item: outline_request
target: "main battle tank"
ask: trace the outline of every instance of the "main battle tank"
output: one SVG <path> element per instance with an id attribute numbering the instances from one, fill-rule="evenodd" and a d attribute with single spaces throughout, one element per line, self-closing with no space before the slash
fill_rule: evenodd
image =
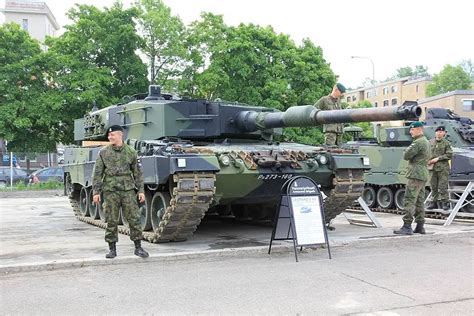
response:
<path id="1" fill-rule="evenodd" d="M 403 127 L 384 127 L 378 126 L 374 139 L 364 139 L 357 136 L 354 142 L 348 142 L 349 148 L 358 149 L 360 153 L 369 157 L 371 162 L 371 170 L 367 171 L 365 177 L 366 186 L 362 195 L 363 199 L 369 207 L 380 210 L 396 212 L 402 210 L 406 181 L 405 173 L 408 161 L 403 160 L 403 152 L 412 143 L 412 138 L 409 133 L 409 121 Z M 474 122 L 466 117 L 460 117 L 448 109 L 440 108 L 429 108 L 426 113 L 424 133 L 427 138 L 431 139 L 435 137 L 435 128 L 441 125 L 445 126 L 447 132 L 446 139 L 450 141 L 454 153 L 451 162 L 450 181 L 459 188 L 465 187 L 466 183 L 474 180 Z M 436 210 L 435 217 L 439 217 L 441 213 L 450 214 L 441 210 Z M 462 211 L 474 212 L 472 207 L 467 206 Z M 427 182 L 427 192 L 429 192 L 429 182 Z M 468 198 L 473 199 L 472 193 Z M 415 104 L 413 101 L 408 104 Z"/>
<path id="2" fill-rule="evenodd" d="M 182 241 L 191 236 L 206 213 L 256 220 L 273 219 L 282 184 L 289 178 L 300 175 L 310 177 L 318 183 L 327 196 L 325 201 L 326 223 L 338 215 L 360 195 L 364 187 L 363 175 L 370 167 L 367 157 L 349 150 L 277 142 L 277 138 L 282 134 L 282 127 L 313 126 L 324 123 L 395 120 L 415 118 L 422 114 L 419 106 L 406 106 L 377 109 L 352 109 L 332 111 L 320 111 L 311 105 L 290 107 L 286 112 L 280 112 L 269 108 L 214 101 L 181 99 L 160 92 L 160 87 L 150 86 L 148 97 L 93 111 L 75 121 L 75 141 L 83 144 L 66 148 L 64 169 L 65 189 L 78 219 L 105 228 L 105 217 L 101 206 L 93 205 L 91 196 L 92 174 L 95 160 L 100 149 L 107 142 L 106 131 L 109 126 L 119 124 L 124 128 L 124 136 L 127 143 L 137 150 L 144 173 L 146 202 L 140 207 L 143 235 L 146 240 L 153 242 Z M 123 224 L 118 228 L 121 233 L 128 233 L 127 224 L 122 216 Z"/>

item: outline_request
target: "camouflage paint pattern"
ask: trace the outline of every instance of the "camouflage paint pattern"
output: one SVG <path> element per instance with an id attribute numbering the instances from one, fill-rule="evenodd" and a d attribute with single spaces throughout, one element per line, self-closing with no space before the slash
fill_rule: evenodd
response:
<path id="1" fill-rule="evenodd" d="M 120 147 L 116 147 L 112 145 L 108 145 L 102 148 L 97 156 L 93 173 L 93 194 L 99 194 L 102 192 L 110 192 L 136 190 L 140 193 L 144 193 L 143 174 L 139 164 L 137 154 L 133 148 L 126 144 Z"/>
<path id="2" fill-rule="evenodd" d="M 387 109 L 363 109 L 332 111 L 322 111 L 311 105 L 290 107 L 287 111 L 281 112 L 264 107 L 199 100 L 179 100 L 167 95 L 154 95 L 150 93 L 149 97 L 91 112 L 75 122 L 75 140 L 80 141 L 105 141 L 107 127 L 117 124 L 124 127 L 124 138 L 129 145 L 138 152 L 143 170 L 145 191 L 152 201 L 147 201 L 147 216 L 155 215 L 154 230 L 166 235 L 163 240 L 183 240 L 199 223 L 203 208 L 210 207 L 226 214 L 226 206 L 239 210 L 239 206 L 269 205 L 272 212 L 279 198 L 281 185 L 288 179 L 298 175 L 308 176 L 320 184 L 322 189 L 329 194 L 337 186 L 336 174 L 340 174 L 341 188 L 345 190 L 355 189 L 361 184 L 363 171 L 370 168 L 363 155 L 348 150 L 275 142 L 274 137 L 280 135 L 284 126 L 315 126 L 324 123 L 336 123 L 372 120 L 392 120 L 417 116 L 418 108 L 394 107 Z M 81 189 L 91 190 L 92 169 L 101 146 L 91 147 L 68 147 L 64 170 L 67 177 L 68 194 L 75 206 Z M 164 222 L 181 225 L 179 219 L 173 217 L 185 212 L 192 220 L 181 229 L 170 231 Z M 352 195 L 339 193 L 335 196 L 341 204 L 344 198 L 351 202 Z M 154 208 L 153 203 L 157 198 L 162 200 Z M 361 177 L 351 182 L 353 176 Z"/>
<path id="3" fill-rule="evenodd" d="M 418 223 L 424 223 L 425 219 L 424 203 L 425 195 L 425 181 L 416 179 L 409 178 L 406 186 L 406 190 L 404 200 L 404 207 L 405 215 L 403 216 L 403 220 L 405 224 L 412 224 L 414 219 Z"/>
<path id="4" fill-rule="evenodd" d="M 126 191 L 104 191 L 103 195 L 104 201 L 103 205 L 106 216 L 107 227 L 105 233 L 105 242 L 118 242 L 118 222 L 121 209 L 129 224 L 130 232 L 130 239 L 133 241 L 142 239 L 142 231 L 140 225 L 140 215 L 137 202 L 137 193 L 133 190 Z"/>
<path id="5" fill-rule="evenodd" d="M 449 171 L 450 167 L 449 162 L 452 158 L 453 154 L 453 151 L 449 142 L 444 138 L 438 140 L 434 138 L 430 140 L 431 154 L 430 159 L 438 158 L 440 160 L 434 164 L 430 173 L 430 183 L 432 195 L 432 201 L 449 201 L 448 189 L 448 185 Z"/>

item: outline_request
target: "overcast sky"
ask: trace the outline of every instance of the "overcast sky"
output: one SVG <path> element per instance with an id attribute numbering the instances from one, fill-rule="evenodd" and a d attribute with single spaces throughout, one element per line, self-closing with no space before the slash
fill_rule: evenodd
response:
<path id="1" fill-rule="evenodd" d="M 350 87 L 361 85 L 364 80 L 372 77 L 372 62 L 368 59 L 352 59 L 351 55 L 368 57 L 374 62 L 375 80 L 383 80 L 392 75 L 401 67 L 421 65 L 426 66 L 431 74 L 437 73 L 447 64 L 456 65 L 464 59 L 474 60 L 474 48 L 473 23 L 474 1 L 470 0 L 431 1 L 407 0 L 387 1 L 365 0 L 316 1 L 306 0 L 267 0 L 240 0 L 236 1 L 202 0 L 163 0 L 166 5 L 187 24 L 199 18 L 200 13 L 204 11 L 223 15 L 225 23 L 232 25 L 243 23 L 251 23 L 263 26 L 271 25 L 277 33 L 287 33 L 298 45 L 305 36 L 322 48 L 324 56 L 341 82 Z M 91 4 L 101 7 L 112 5 L 113 0 L 45 0 L 61 26 L 69 23 L 64 13 L 76 3 Z M 0 6 L 4 7 L 5 0 L 0 0 Z M 133 1 L 123 0 L 126 6 Z"/>

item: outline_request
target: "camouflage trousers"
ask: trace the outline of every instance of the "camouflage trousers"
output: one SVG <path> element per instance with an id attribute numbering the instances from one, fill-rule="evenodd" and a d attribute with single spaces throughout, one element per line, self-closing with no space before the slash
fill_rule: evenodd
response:
<path id="1" fill-rule="evenodd" d="M 118 222 L 120 214 L 120 210 L 121 208 L 124 215 L 129 224 L 130 232 L 130 239 L 133 241 L 142 239 L 142 233 L 140 221 L 140 215 L 137 200 L 137 196 L 135 190 L 128 190 L 130 191 L 125 191 L 103 192 L 104 203 L 103 204 L 107 225 L 105 235 L 105 241 L 109 243 L 118 241 Z"/>
<path id="2" fill-rule="evenodd" d="M 436 202 L 437 201 L 449 201 L 448 188 L 448 184 L 449 170 L 448 169 L 440 171 L 430 171 L 431 175 L 430 185 L 431 187 L 432 201 Z"/>
<path id="3" fill-rule="evenodd" d="M 424 208 L 425 192 L 425 181 L 421 180 L 408 178 L 408 180 L 405 191 L 404 202 L 404 207 L 405 214 L 403 218 L 404 223 L 411 225 L 414 219 L 418 223 L 425 223 L 425 212 Z"/>
<path id="4" fill-rule="evenodd" d="M 325 133 L 324 134 L 324 138 L 325 144 L 329 146 L 342 145 L 342 134 L 340 134 L 333 132 L 327 132 Z"/>

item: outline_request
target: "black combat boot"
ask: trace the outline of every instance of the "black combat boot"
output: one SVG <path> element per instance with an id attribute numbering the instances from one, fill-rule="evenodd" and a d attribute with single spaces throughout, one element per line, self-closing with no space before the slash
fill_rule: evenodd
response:
<path id="1" fill-rule="evenodd" d="M 108 259 L 111 259 L 116 257 L 117 256 L 116 247 L 116 243 L 114 242 L 109 242 L 109 253 L 107 253 L 105 257 Z"/>
<path id="2" fill-rule="evenodd" d="M 424 223 L 417 223 L 415 230 L 414 229 L 413 233 L 426 234 L 424 227 Z"/>
<path id="3" fill-rule="evenodd" d="M 437 202 L 435 201 L 430 201 L 427 207 L 425 208 L 429 210 L 430 210 L 438 208 Z"/>
<path id="4" fill-rule="evenodd" d="M 413 231 L 411 225 L 407 223 L 406 223 L 398 230 L 394 230 L 394 234 L 407 235 L 412 235 L 413 233 Z"/>
<path id="5" fill-rule="evenodd" d="M 451 206 L 450 208 L 450 202 L 448 201 L 442 201 L 442 206 L 443 210 L 450 210 Z"/>
<path id="6" fill-rule="evenodd" d="M 135 248 L 134 254 L 137 256 L 142 257 L 140 258 L 145 258 L 149 257 L 148 251 L 147 253 L 141 246 L 141 240 L 134 240 Z"/>

